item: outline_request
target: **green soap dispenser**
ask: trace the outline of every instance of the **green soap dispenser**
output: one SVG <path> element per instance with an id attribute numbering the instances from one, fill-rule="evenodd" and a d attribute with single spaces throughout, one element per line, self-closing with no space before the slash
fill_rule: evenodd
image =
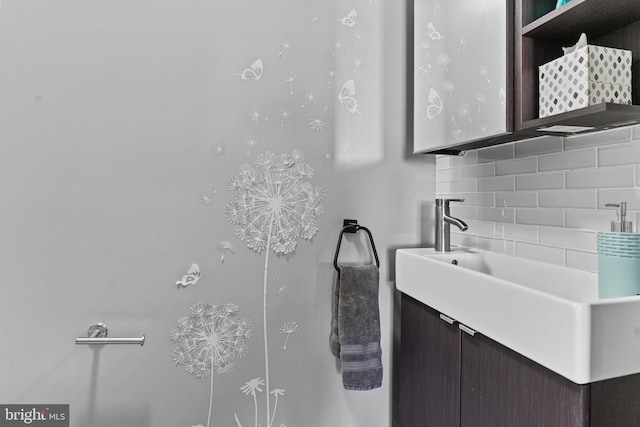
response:
<path id="1" fill-rule="evenodd" d="M 611 298 L 631 296 L 640 294 L 640 234 L 633 232 L 633 223 L 626 220 L 626 202 L 619 202 L 604 205 L 607 207 L 615 207 L 617 211 L 617 219 L 611 222 L 611 232 L 598 232 L 598 292 L 600 298 Z"/>

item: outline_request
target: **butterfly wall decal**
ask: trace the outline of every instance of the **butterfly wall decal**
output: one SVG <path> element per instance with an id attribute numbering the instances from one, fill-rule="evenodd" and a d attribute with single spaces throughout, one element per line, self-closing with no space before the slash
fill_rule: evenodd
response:
<path id="1" fill-rule="evenodd" d="M 240 76 L 242 80 L 249 81 L 256 81 L 261 79 L 263 71 L 263 61 L 259 58 L 253 62 L 250 67 L 245 69 L 240 73 L 235 75 Z"/>
<path id="2" fill-rule="evenodd" d="M 358 101 L 356 97 L 356 88 L 354 79 L 350 79 L 344 83 L 338 95 L 338 99 L 343 106 L 346 107 L 349 112 L 353 114 L 357 113 L 361 115 L 363 114 L 358 110 Z"/>
<path id="3" fill-rule="evenodd" d="M 429 91 L 428 97 L 429 105 L 427 106 L 427 110 L 426 114 L 423 118 L 423 120 L 427 119 L 431 120 L 438 116 L 443 110 L 443 105 L 440 97 L 437 91 L 432 88 Z"/>
<path id="4" fill-rule="evenodd" d="M 191 285 L 195 285 L 203 277 L 200 272 L 198 264 L 193 263 L 187 274 L 182 277 L 182 279 L 176 282 L 176 285 L 186 287 Z"/>
<path id="5" fill-rule="evenodd" d="M 437 30 L 432 22 L 428 22 L 427 27 L 427 33 L 428 37 L 432 40 L 440 40 L 444 38 L 444 36 L 438 31 Z"/>
<path id="6" fill-rule="evenodd" d="M 347 15 L 338 20 L 340 22 L 344 25 L 350 28 L 352 28 L 358 23 L 357 20 L 357 13 L 355 9 L 352 9 Z"/>

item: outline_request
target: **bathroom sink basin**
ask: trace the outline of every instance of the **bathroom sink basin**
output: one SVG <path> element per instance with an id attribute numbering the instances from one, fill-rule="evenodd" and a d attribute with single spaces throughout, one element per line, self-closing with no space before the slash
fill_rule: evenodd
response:
<path id="1" fill-rule="evenodd" d="M 598 295 L 598 282 L 596 274 L 476 249 L 456 248 L 447 253 L 439 253 L 430 248 L 422 249 L 398 249 L 396 256 L 396 288 L 402 292 L 578 384 L 583 384 L 640 372 L 640 296 L 599 300 Z"/>

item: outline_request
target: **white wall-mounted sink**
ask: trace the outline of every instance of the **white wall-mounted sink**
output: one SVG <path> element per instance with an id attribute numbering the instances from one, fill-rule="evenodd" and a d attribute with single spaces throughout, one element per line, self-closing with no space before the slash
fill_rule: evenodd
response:
<path id="1" fill-rule="evenodd" d="M 396 256 L 396 285 L 397 289 L 446 315 L 578 384 L 583 384 L 640 372 L 640 296 L 598 300 L 598 282 L 596 274 L 476 249 L 456 248 L 447 253 L 439 253 L 430 248 L 420 249 L 398 249 Z"/>

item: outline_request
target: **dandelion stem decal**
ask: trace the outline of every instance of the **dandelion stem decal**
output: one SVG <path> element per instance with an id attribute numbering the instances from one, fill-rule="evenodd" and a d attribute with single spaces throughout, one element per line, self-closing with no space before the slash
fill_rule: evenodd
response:
<path id="1" fill-rule="evenodd" d="M 255 417 L 255 427 L 258 427 L 258 413 L 257 400 L 257 396 L 256 392 L 261 392 L 264 390 L 260 387 L 265 385 L 265 381 L 258 377 L 249 381 L 242 387 L 241 386 L 241 391 L 246 395 L 252 395 L 254 399 Z"/>
<path id="2" fill-rule="evenodd" d="M 298 238 L 311 240 L 317 232 L 316 218 L 324 212 L 324 191 L 319 187 L 312 186 L 307 180 L 313 176 L 313 169 L 305 162 L 302 152 L 295 150 L 291 153 L 278 156 L 270 152 L 258 155 L 254 166 L 248 165 L 241 166 L 239 172 L 228 180 L 228 189 L 236 196 L 235 201 L 228 203 L 224 210 L 225 219 L 235 225 L 236 236 L 241 240 L 246 242 L 248 247 L 259 254 L 266 249 L 263 284 L 263 322 L 264 342 L 267 427 L 271 426 L 272 421 L 270 403 L 270 379 L 267 322 L 267 292 L 269 257 L 271 249 L 277 254 L 290 255 L 295 252 Z"/>
<path id="3" fill-rule="evenodd" d="M 197 302 L 190 310 L 190 314 L 178 320 L 177 326 L 171 333 L 171 340 L 178 344 L 172 354 L 175 365 L 183 365 L 185 371 L 199 378 L 211 376 L 210 399 L 207 426 L 210 427 L 213 402 L 213 373 L 221 374 L 230 372 L 233 367 L 233 360 L 246 356 L 249 348 L 247 342 L 251 335 L 250 322 L 247 318 L 240 317 L 238 306 L 230 303 L 226 304 Z"/>
<path id="4" fill-rule="evenodd" d="M 273 394 L 275 399 L 273 415 L 272 416 L 269 426 L 272 426 L 276 414 L 278 401 L 278 397 L 280 396 L 284 396 L 285 389 L 275 389 L 270 393 Z"/>

